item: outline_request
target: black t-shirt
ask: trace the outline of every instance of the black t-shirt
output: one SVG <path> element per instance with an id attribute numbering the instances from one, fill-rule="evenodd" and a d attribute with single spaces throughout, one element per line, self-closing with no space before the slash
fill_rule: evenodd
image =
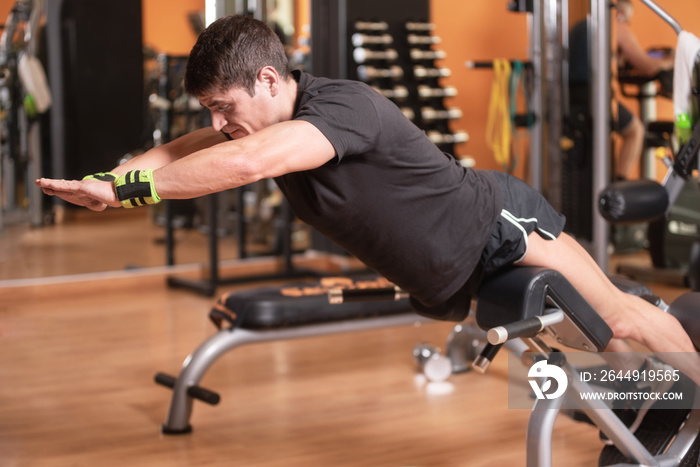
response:
<path id="1" fill-rule="evenodd" d="M 314 170 L 287 174 L 275 179 L 297 216 L 382 275 L 428 306 L 438 305 L 452 296 L 466 283 L 479 261 L 480 255 L 501 210 L 502 196 L 496 181 L 486 172 L 465 168 L 451 155 L 441 152 L 420 129 L 407 119 L 395 104 L 361 82 L 320 78 L 294 71 L 294 76 L 299 84 L 294 119 L 308 121 L 320 130 L 334 146 L 337 156 L 328 163 Z"/>

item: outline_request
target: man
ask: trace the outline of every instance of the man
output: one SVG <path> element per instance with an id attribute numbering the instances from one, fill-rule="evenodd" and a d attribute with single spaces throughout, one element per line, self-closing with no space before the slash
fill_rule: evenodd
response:
<path id="1" fill-rule="evenodd" d="M 93 210 L 196 197 L 252 183 L 263 178 L 274 178 L 299 218 L 316 228 L 388 279 L 409 292 L 420 304 L 421 312 L 443 319 L 456 317 L 439 315 L 436 307 L 461 291 L 473 292 L 483 276 L 509 264 L 546 267 L 560 271 L 612 328 L 615 337 L 608 349 L 627 352 L 631 349 L 622 339 L 632 338 L 654 351 L 695 353 L 694 346 L 676 319 L 639 298 L 618 291 L 583 248 L 562 231 L 564 220 L 538 193 L 523 182 L 503 173 L 466 169 L 451 156 L 440 152 L 421 130 L 403 116 L 398 107 L 361 82 L 316 78 L 306 73 L 290 72 L 282 45 L 269 27 L 249 17 L 231 16 L 217 20 L 200 35 L 190 55 L 185 76 L 185 89 L 211 111 L 212 125 L 155 148 L 112 170 L 118 178 L 112 184 L 100 180 L 114 176 L 95 175 L 81 181 L 40 179 L 36 182 L 46 193 Z M 700 383 L 698 358 L 682 361 L 678 368 Z"/>
<path id="2" fill-rule="evenodd" d="M 618 0 L 616 7 L 616 41 L 620 65 L 628 66 L 640 75 L 652 78 L 662 72 L 673 68 L 673 57 L 661 58 L 652 57 L 644 50 L 631 28 L 630 22 L 635 9 L 629 0 Z M 570 57 L 569 79 L 571 104 L 589 112 L 590 102 L 589 84 L 590 80 L 590 59 L 589 55 L 590 41 L 587 21 L 578 22 L 571 30 L 569 35 Z M 629 179 L 639 162 L 643 150 L 646 130 L 640 119 L 625 106 L 618 101 L 617 108 L 617 120 L 615 130 L 619 135 L 621 140 L 618 162 L 615 166 L 615 179 L 620 180 Z"/>

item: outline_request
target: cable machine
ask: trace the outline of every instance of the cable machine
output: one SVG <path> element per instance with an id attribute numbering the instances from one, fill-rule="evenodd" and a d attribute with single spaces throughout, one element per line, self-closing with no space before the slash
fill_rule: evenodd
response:
<path id="1" fill-rule="evenodd" d="M 508 2 L 508 10 L 512 12 L 526 14 L 528 23 L 529 35 L 528 55 L 530 60 L 524 64 L 531 77 L 529 100 L 529 130 L 530 166 L 528 183 L 546 196 L 555 208 L 560 209 L 560 179 L 557 168 L 560 158 L 561 118 L 564 111 L 566 89 L 563 85 L 567 58 L 564 52 L 567 9 L 567 0 L 516 0 Z M 489 61 L 467 61 L 467 68 L 491 68 L 493 63 Z"/>
<path id="2" fill-rule="evenodd" d="M 611 75 L 611 18 L 609 1 L 603 0 L 591 0 L 590 30 L 591 44 L 590 52 L 591 86 L 592 148 L 592 174 L 591 187 L 592 195 L 591 206 L 597 206 L 599 194 L 610 182 L 609 163 L 611 155 L 610 111 L 611 93 L 610 79 Z M 608 252 L 607 252 L 609 225 L 595 208 L 591 213 L 592 225 L 590 253 L 605 272 L 608 268 Z M 677 33 L 682 30 L 678 22 L 652 0 L 640 0 L 673 28 Z"/>
<path id="3" fill-rule="evenodd" d="M 607 269 L 608 225 L 595 210 L 597 195 L 609 182 L 608 165 L 611 153 L 610 124 L 610 87 L 611 65 L 609 1 L 591 0 L 590 6 L 591 42 L 590 46 L 591 94 L 591 134 L 590 149 L 587 161 L 589 173 L 584 177 L 572 166 L 572 142 L 566 133 L 568 129 L 565 124 L 570 117 L 568 79 L 569 65 L 568 23 L 569 9 L 567 0 L 514 0 L 507 5 L 510 11 L 528 14 L 529 28 L 529 65 L 532 71 L 532 84 L 529 98 L 531 111 L 534 117 L 530 130 L 530 184 L 544 195 L 555 208 L 568 216 L 567 229 L 584 245 L 603 269 Z"/>
<path id="4" fill-rule="evenodd" d="M 33 182 L 42 175 L 42 115 L 52 103 L 44 70 L 38 58 L 40 33 L 39 28 L 44 9 L 43 0 L 20 0 L 15 3 L 3 27 L 3 32 L 0 40 L 0 230 L 5 224 L 30 223 L 33 227 L 43 224 L 42 192 Z"/>
<path id="5" fill-rule="evenodd" d="M 591 206 L 597 206 L 597 196 L 609 182 L 609 162 L 611 154 L 610 133 L 610 128 L 609 124 L 611 116 L 610 104 L 611 100 L 610 78 L 611 74 L 611 48 L 610 15 L 609 3 L 605 0 L 591 0 L 591 7 L 591 106 L 593 126 L 592 155 L 592 193 Z M 596 209 L 592 209 L 591 215 L 592 221 L 591 247 L 590 252 L 597 263 L 604 271 L 608 271 L 608 254 L 607 249 L 609 226 Z"/>

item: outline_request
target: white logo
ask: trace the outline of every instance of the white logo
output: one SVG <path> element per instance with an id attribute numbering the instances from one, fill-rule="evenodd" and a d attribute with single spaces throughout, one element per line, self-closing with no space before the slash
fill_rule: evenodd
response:
<path id="1" fill-rule="evenodd" d="M 559 366 L 547 364 L 547 360 L 543 360 L 534 364 L 530 369 L 528 373 L 528 378 L 545 378 L 541 388 L 535 380 L 529 379 L 529 382 L 538 399 L 554 399 L 563 395 L 566 390 L 568 383 L 566 374 Z M 556 380 L 557 384 L 556 391 L 550 394 L 546 392 L 551 389 L 552 384 L 552 379 Z"/>

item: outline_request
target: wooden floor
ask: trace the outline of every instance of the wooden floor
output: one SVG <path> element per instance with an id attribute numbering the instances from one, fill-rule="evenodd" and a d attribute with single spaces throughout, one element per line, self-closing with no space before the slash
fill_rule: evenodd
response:
<path id="1" fill-rule="evenodd" d="M 55 234 L 52 228 L 30 231 L 33 245 L 42 245 L 42 251 L 30 253 L 31 261 L 46 262 L 59 281 L 12 277 L 12 268 L 3 266 L 0 293 L 0 466 L 486 466 L 525 465 L 525 433 L 529 410 L 507 408 L 507 358 L 500 356 L 486 375 L 471 373 L 454 375 L 445 383 L 427 383 L 415 370 L 411 349 L 420 342 L 431 342 L 443 348 L 452 324 L 437 323 L 244 346 L 226 354 L 211 367 L 201 384 L 220 393 L 223 401 L 215 408 L 196 401 L 191 421 L 195 431 L 188 435 L 164 436 L 159 431 L 168 410 L 170 391 L 153 383 L 153 374 L 159 371 L 176 374 L 186 356 L 216 330 L 206 317 L 214 300 L 186 291 L 166 288 L 162 270 L 148 269 L 91 276 L 63 250 L 93 248 L 94 263 L 124 263 L 122 244 L 140 236 L 159 236 L 146 219 L 123 219 L 111 225 L 115 231 L 99 247 L 81 239 L 95 229 L 105 236 L 104 220 L 76 228 L 73 233 Z M 596 466 L 601 446 L 596 429 L 560 416 L 554 439 L 555 466 Z M 163 253 L 150 239 L 141 246 L 143 259 Z M 669 300 L 683 291 L 659 286 L 656 290 Z M 26 239 L 14 238 L 14 245 L 27 249 Z M 24 265 L 25 272 L 41 266 Z M 116 224 L 123 232 L 117 241 Z M 6 260 L 13 253 L 5 247 Z M 260 261 L 248 266 L 265 267 Z"/>
<path id="2" fill-rule="evenodd" d="M 166 252 L 164 244 L 164 229 L 154 222 L 156 215 L 153 210 L 115 210 L 101 212 L 69 210 L 63 222 L 39 228 L 33 228 L 25 224 L 6 225 L 0 232 L 0 280 L 34 279 L 67 275 L 88 274 L 161 267 L 166 265 Z M 200 229 L 175 229 L 174 263 L 180 266 L 189 266 L 206 261 L 208 257 L 208 236 Z M 233 236 L 227 235 L 219 240 L 220 257 L 223 261 L 237 258 L 237 241 Z"/>

